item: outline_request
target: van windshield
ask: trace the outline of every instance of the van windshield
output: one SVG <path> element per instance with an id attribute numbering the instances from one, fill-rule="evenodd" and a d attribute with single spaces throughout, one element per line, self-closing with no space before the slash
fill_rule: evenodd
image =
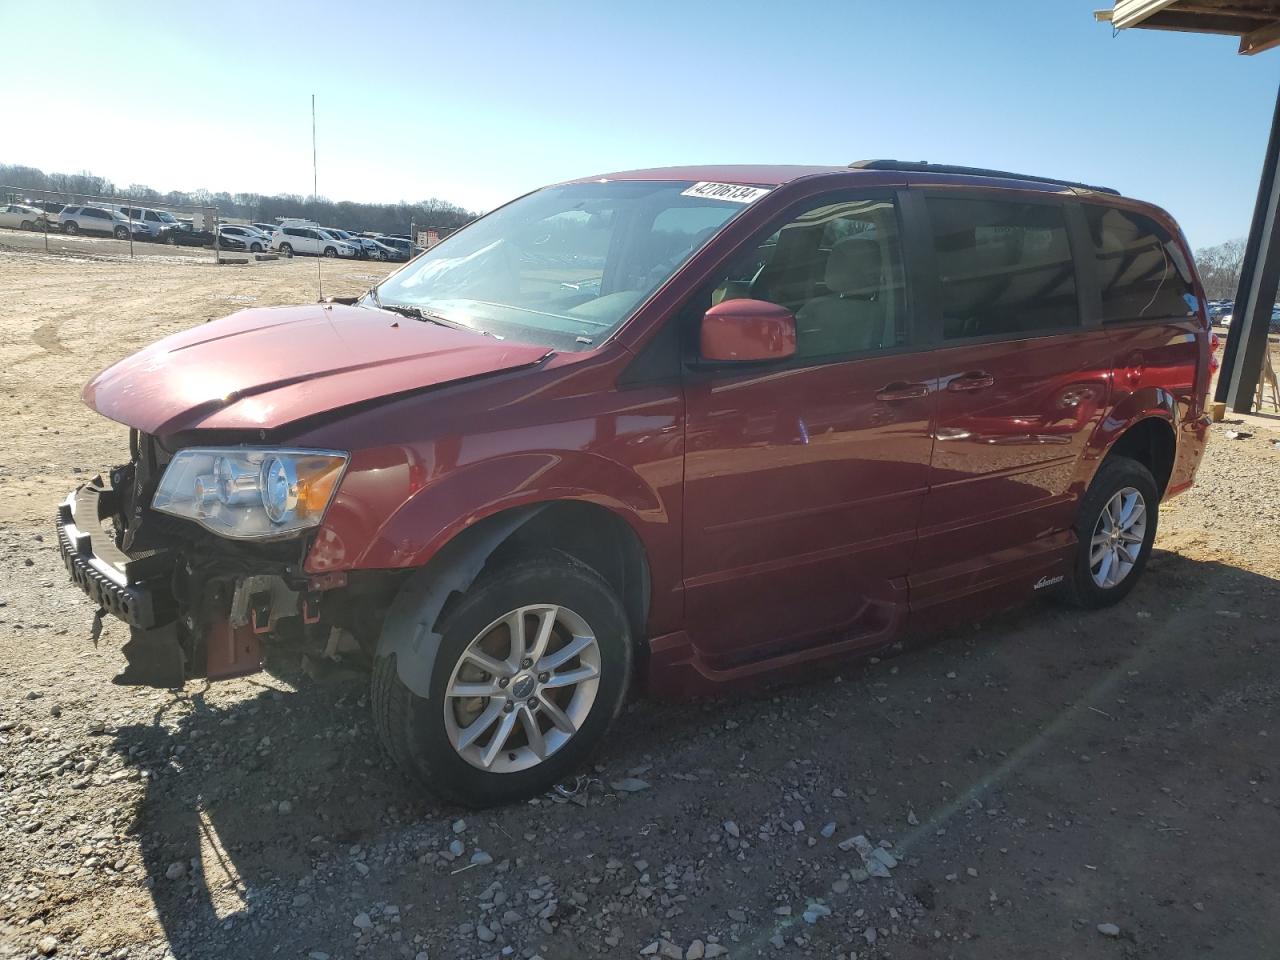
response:
<path id="1" fill-rule="evenodd" d="M 365 305 L 412 308 L 443 321 L 504 337 L 551 345 L 563 350 L 586 350 L 606 339 L 662 284 L 746 204 L 697 194 L 693 182 L 649 181 L 598 181 L 545 188 L 504 206 L 426 251 L 377 287 Z"/>

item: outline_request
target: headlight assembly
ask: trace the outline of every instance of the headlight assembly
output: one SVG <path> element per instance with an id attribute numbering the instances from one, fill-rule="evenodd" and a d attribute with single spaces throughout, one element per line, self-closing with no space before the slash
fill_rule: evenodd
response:
<path id="1" fill-rule="evenodd" d="M 349 458 L 345 452 L 316 450 L 235 448 L 182 449 L 168 464 L 154 496 L 152 507 L 161 512 L 194 520 L 214 533 L 234 539 L 266 539 L 287 536 L 319 524 L 336 490 Z"/>

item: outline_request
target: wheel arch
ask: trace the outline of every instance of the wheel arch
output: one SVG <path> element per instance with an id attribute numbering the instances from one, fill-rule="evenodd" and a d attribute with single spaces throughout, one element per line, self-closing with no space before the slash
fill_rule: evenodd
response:
<path id="1" fill-rule="evenodd" d="M 1088 453 L 1083 461 L 1078 481 L 1081 496 L 1105 459 L 1113 454 L 1128 456 L 1141 462 L 1151 470 L 1162 498 L 1169 483 L 1177 456 L 1178 405 L 1173 395 L 1162 388 L 1147 388 L 1128 395 L 1102 419 L 1090 440 Z"/>
<path id="2" fill-rule="evenodd" d="M 641 656 L 651 594 L 648 556 L 640 536 L 622 516 L 606 507 L 586 500 L 559 499 L 526 504 L 497 511 L 457 532 L 407 579 L 389 609 L 377 646 L 377 657 L 395 655 L 397 672 L 402 683 L 419 696 L 428 697 L 434 660 L 442 638 L 436 627 L 452 601 L 469 589 L 486 567 L 549 546 L 570 554 L 601 575 L 619 595 L 631 627 L 635 655 Z"/>
<path id="3" fill-rule="evenodd" d="M 1143 464 L 1153 475 L 1162 500 L 1172 474 L 1176 453 L 1176 435 L 1173 427 L 1167 419 L 1157 416 L 1148 416 L 1134 423 L 1114 440 L 1107 451 L 1107 456 L 1126 456 Z"/>

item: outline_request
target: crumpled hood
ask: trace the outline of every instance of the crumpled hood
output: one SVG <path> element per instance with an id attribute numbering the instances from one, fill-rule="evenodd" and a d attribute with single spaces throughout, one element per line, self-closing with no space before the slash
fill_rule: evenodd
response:
<path id="1" fill-rule="evenodd" d="M 550 348 L 503 341 L 367 308 L 317 304 L 306 306 L 250 309 L 166 338 L 100 372 L 84 389 L 83 401 L 104 416 L 147 433 L 162 435 L 193 429 L 271 429 L 336 408 L 537 363 L 551 352 Z"/>

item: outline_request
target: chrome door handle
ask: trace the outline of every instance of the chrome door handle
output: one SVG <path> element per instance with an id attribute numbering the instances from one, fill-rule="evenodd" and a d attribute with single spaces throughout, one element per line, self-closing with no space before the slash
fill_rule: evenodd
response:
<path id="1" fill-rule="evenodd" d="M 889 402 L 923 398 L 929 394 L 929 387 L 923 383 L 894 382 L 883 387 L 875 394 L 877 400 Z"/>
<path id="2" fill-rule="evenodd" d="M 986 389 L 994 384 L 994 377 L 984 372 L 976 371 L 961 375 L 951 380 L 947 386 L 948 390 L 954 392 L 962 392 Z"/>

